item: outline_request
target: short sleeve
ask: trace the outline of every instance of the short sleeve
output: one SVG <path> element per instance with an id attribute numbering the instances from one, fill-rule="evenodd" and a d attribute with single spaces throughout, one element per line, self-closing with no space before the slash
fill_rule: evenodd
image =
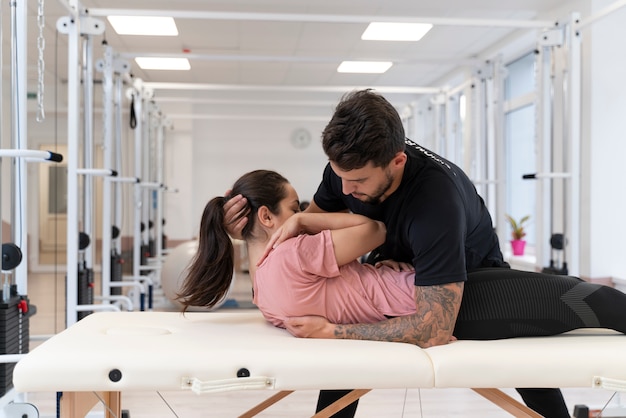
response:
<path id="1" fill-rule="evenodd" d="M 300 266 L 304 272 L 314 276 L 320 276 L 328 278 L 336 277 L 340 275 L 339 268 L 334 250 L 331 234 L 329 230 L 325 230 L 315 235 L 301 235 L 297 237 L 296 246 L 296 252 Z"/>
<path id="2" fill-rule="evenodd" d="M 413 252 L 413 264 L 415 268 L 415 285 L 431 285 L 462 281 L 466 280 L 465 255 L 465 247 L 464 243 L 466 219 L 462 201 L 460 197 L 452 185 L 447 185 L 448 181 L 440 178 L 443 182 L 433 181 L 429 199 L 425 200 L 419 207 L 407 228 L 407 237 Z"/>

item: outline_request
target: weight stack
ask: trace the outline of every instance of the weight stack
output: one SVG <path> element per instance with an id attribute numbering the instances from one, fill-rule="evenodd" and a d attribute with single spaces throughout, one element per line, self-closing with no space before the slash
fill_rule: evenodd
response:
<path id="1" fill-rule="evenodd" d="M 93 297 L 94 277 L 93 270 L 89 268 L 83 267 L 79 268 L 78 275 L 78 305 L 93 304 Z M 77 314 L 77 319 L 80 320 L 93 312 L 91 311 L 78 311 Z"/>
<path id="2" fill-rule="evenodd" d="M 122 281 L 124 260 L 121 255 L 114 250 L 111 255 L 111 273 L 110 282 L 117 282 Z M 111 295 L 122 295 L 122 287 L 111 287 L 110 292 Z"/>
<path id="3" fill-rule="evenodd" d="M 142 244 L 140 248 L 140 265 L 144 266 L 147 265 L 148 261 L 148 257 L 150 257 L 150 245 L 148 244 Z M 140 275 L 147 275 L 150 274 L 146 271 L 141 270 Z"/>
<path id="4" fill-rule="evenodd" d="M 0 354 L 26 354 L 29 350 L 29 319 L 36 311 L 34 306 L 31 306 L 27 297 L 18 295 L 16 286 L 12 285 L 10 289 L 10 296 L 6 302 L 2 291 L 0 289 Z M 13 386 L 12 379 L 15 363 L 0 363 L 0 396 L 4 396 Z"/>
<path id="5" fill-rule="evenodd" d="M 156 240 L 152 239 L 150 239 L 148 243 L 148 253 L 150 257 L 156 257 L 157 253 L 156 242 Z"/>

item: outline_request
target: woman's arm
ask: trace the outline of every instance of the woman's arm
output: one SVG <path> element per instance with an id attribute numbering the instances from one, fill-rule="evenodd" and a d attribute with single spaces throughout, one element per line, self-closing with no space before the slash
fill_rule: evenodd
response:
<path id="1" fill-rule="evenodd" d="M 365 218 L 364 222 L 352 226 L 348 226 L 341 228 L 330 228 L 334 251 L 337 262 L 339 266 L 349 263 L 369 252 L 373 250 L 384 243 L 386 235 L 386 227 L 382 222 L 376 221 L 360 215 L 335 213 L 326 215 L 338 216 L 336 217 L 346 216 L 350 217 L 357 216 Z"/>
<path id="2" fill-rule="evenodd" d="M 306 212 L 293 215 L 274 233 L 266 248 L 266 254 L 282 242 L 301 233 L 315 234 L 325 230 L 330 230 L 336 257 L 338 265 L 343 265 L 354 260 L 379 246 L 385 241 L 386 231 L 384 224 L 361 215 L 346 213 L 311 213 Z M 265 258 L 263 256 L 257 265 Z"/>

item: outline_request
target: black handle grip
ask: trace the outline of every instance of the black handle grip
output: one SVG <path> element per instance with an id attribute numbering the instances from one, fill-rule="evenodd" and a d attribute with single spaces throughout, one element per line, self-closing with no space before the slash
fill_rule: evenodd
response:
<path id="1" fill-rule="evenodd" d="M 525 174 L 521 177 L 524 179 L 536 179 L 536 173 L 532 173 L 534 174 Z"/>
<path id="2" fill-rule="evenodd" d="M 50 155 L 47 159 L 47 160 L 55 162 L 61 162 L 63 161 L 63 157 L 62 154 L 56 153 L 49 151 L 48 151 Z"/>

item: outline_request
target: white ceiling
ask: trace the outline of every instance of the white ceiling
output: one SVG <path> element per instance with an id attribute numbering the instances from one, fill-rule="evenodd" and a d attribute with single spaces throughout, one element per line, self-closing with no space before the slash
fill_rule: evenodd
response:
<path id="1" fill-rule="evenodd" d="M 372 87 L 403 102 L 414 100 L 423 87 L 439 88 L 444 78 L 457 71 L 492 58 L 493 48 L 507 38 L 565 17 L 578 2 L 565 0 L 287 0 L 83 0 L 82 4 L 91 16 L 105 21 L 108 13 L 174 15 L 180 36 L 170 38 L 119 36 L 107 25 L 104 37 L 94 37 L 94 56 L 97 60 L 102 54 L 103 39 L 132 64 L 132 74 L 154 87 L 156 101 L 165 111 L 179 117 L 236 117 L 237 112 L 244 112 L 249 117 L 268 115 L 270 106 L 288 102 L 289 109 L 279 111 L 286 116 L 293 112 L 303 116 L 327 118 L 328 110 L 342 93 L 356 87 Z M 46 28 L 46 84 L 64 85 L 67 78 L 66 35 L 55 32 L 57 19 L 68 16 L 67 0 L 45 0 Z M 434 27 L 420 42 L 395 42 L 361 41 L 361 35 L 371 19 L 434 22 Z M 136 55 L 187 56 L 191 63 L 191 71 L 143 71 L 132 60 Z M 393 61 L 393 67 L 383 75 L 339 74 L 335 69 L 344 59 Z M 37 18 L 37 0 L 29 0 L 29 91 L 36 90 Z M 180 83 L 177 89 L 164 89 L 161 83 Z M 9 40 L 4 35 L 4 49 L 9 51 Z M 6 26 L 8 13 L 3 13 Z"/>

